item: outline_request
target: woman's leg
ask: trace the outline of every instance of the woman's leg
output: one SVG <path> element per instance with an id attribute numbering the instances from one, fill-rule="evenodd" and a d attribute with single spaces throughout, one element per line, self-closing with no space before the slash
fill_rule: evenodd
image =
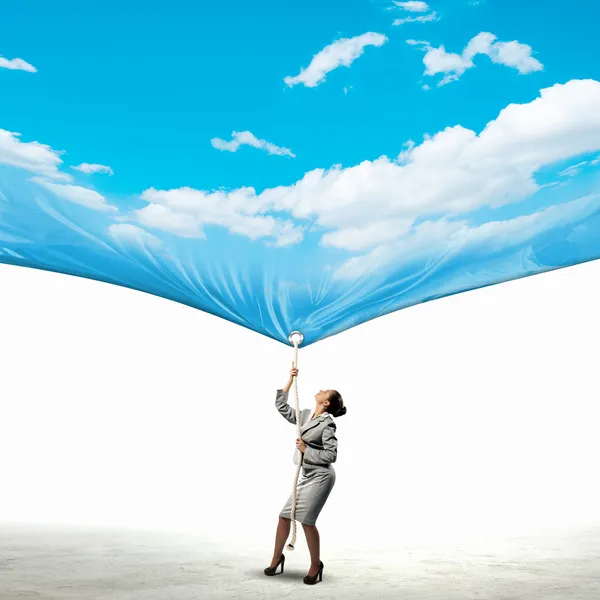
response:
<path id="1" fill-rule="evenodd" d="M 280 516 L 276 533 L 275 547 L 272 561 L 270 566 L 273 567 L 277 564 L 281 556 L 286 541 L 289 535 L 291 523 L 291 519 Z"/>
<path id="2" fill-rule="evenodd" d="M 312 576 L 316 575 L 320 567 L 320 538 L 318 530 L 316 526 L 306 525 L 303 524 L 303 528 L 305 533 L 311 559 L 311 566 L 308 575 Z"/>

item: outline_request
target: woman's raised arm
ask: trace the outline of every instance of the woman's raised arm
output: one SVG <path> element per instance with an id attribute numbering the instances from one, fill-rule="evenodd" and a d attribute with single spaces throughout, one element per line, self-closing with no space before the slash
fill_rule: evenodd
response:
<path id="1" fill-rule="evenodd" d="M 278 410 L 287 421 L 293 424 L 296 424 L 296 418 L 295 411 L 288 403 L 288 393 L 293 383 L 294 377 L 297 377 L 298 371 L 292 362 L 292 367 L 289 379 L 285 386 L 281 389 L 277 390 L 276 400 L 275 403 Z"/>

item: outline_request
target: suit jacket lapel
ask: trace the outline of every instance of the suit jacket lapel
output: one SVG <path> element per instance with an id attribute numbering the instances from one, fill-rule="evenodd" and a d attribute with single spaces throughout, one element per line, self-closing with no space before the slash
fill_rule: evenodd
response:
<path id="1" fill-rule="evenodd" d="M 305 433 L 309 430 L 321 423 L 326 417 L 326 415 L 320 415 L 320 416 L 307 422 L 301 429 L 302 433 Z"/>

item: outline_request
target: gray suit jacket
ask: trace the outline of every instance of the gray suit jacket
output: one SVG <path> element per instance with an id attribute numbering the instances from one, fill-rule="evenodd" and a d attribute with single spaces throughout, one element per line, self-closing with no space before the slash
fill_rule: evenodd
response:
<path id="1" fill-rule="evenodd" d="M 331 415 L 326 413 L 314 419 L 310 420 L 311 410 L 303 409 L 300 414 L 301 436 L 307 447 L 303 459 L 303 465 L 307 468 L 323 467 L 327 468 L 337 460 L 337 450 L 336 425 Z M 276 407 L 285 419 L 292 424 L 296 424 L 296 413 L 294 408 L 288 404 L 288 394 L 279 389 L 276 396 Z M 296 448 L 294 455 L 294 464 L 298 464 L 299 452 Z"/>

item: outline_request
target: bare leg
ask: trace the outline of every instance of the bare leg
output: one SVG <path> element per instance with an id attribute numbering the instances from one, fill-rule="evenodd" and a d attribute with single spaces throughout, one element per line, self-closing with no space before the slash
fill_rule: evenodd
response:
<path id="1" fill-rule="evenodd" d="M 320 567 L 320 538 L 318 530 L 316 526 L 304 525 L 303 523 L 303 527 L 305 534 L 311 559 L 311 566 L 308 575 L 312 576 L 316 575 Z"/>
<path id="2" fill-rule="evenodd" d="M 277 564 L 281 556 L 286 541 L 289 535 L 291 524 L 291 520 L 280 516 L 276 533 L 275 547 L 272 561 L 270 566 L 273 567 Z"/>

